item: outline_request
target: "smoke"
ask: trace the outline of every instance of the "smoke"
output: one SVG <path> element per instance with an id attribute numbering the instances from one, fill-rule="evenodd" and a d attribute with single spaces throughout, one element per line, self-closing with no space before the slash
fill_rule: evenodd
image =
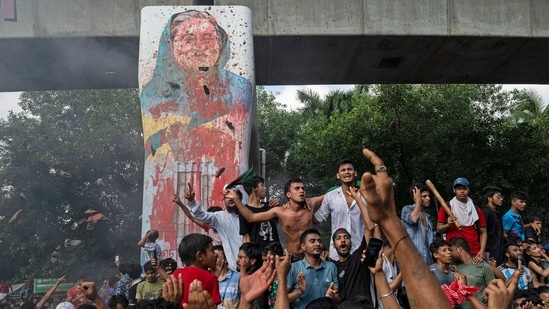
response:
<path id="1" fill-rule="evenodd" d="M 29 38 L 3 39 L 0 45 L 0 53 L 4 60 L 0 62 L 0 92 L 15 91 L 59 90 L 74 89 L 96 89 L 137 88 L 139 41 L 139 37 L 75 37 L 53 38 Z"/>

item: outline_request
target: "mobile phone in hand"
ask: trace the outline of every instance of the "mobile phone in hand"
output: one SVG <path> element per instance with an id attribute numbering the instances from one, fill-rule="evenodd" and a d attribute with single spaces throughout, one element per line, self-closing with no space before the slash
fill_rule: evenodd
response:
<path id="1" fill-rule="evenodd" d="M 366 251 L 366 257 L 363 263 L 370 267 L 375 267 L 376 262 L 378 258 L 380 250 L 381 250 L 383 245 L 383 241 L 380 239 L 372 237 L 370 237 Z"/>

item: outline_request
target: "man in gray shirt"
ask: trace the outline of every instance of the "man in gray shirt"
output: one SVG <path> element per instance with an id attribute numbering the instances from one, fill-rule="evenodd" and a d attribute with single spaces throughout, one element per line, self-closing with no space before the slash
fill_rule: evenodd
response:
<path id="1" fill-rule="evenodd" d="M 436 239 L 431 243 L 429 248 L 434 262 L 429 268 L 441 286 L 442 284 L 450 285 L 454 280 L 454 272 L 450 269 L 450 265 L 452 261 L 452 257 L 451 248 L 450 244 L 446 241 L 442 239 Z"/>

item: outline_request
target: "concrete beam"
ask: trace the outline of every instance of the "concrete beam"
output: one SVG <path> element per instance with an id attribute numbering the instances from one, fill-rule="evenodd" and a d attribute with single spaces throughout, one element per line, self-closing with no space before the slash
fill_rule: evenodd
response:
<path id="1" fill-rule="evenodd" d="M 302 84 L 411 83 L 549 83 L 549 74 L 545 68 L 549 66 L 549 6 L 546 0 L 390 0 L 309 0 L 227 1 L 217 0 L 215 5 L 245 5 L 253 10 L 256 83 L 271 85 Z M 194 1 L 129 0 L 96 0 L 92 1 L 78 0 L 13 0 L 16 5 L 14 18 L 0 19 L 0 91 L 137 87 L 137 76 L 140 12 L 141 8 L 148 5 L 192 5 Z"/>

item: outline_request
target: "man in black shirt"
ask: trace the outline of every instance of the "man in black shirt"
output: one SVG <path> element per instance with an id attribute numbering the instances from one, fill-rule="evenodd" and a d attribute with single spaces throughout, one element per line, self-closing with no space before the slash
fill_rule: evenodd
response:
<path id="1" fill-rule="evenodd" d="M 353 299 L 359 300 L 372 308 L 375 301 L 375 289 L 372 283 L 371 277 L 371 273 L 366 265 L 361 263 L 361 256 L 367 245 L 365 235 L 363 238 L 360 247 L 350 255 L 351 245 L 351 235 L 345 228 L 338 228 L 332 236 L 333 243 L 338 255 L 338 260 L 333 261 L 337 267 L 338 271 L 339 293 L 342 301 Z"/>
<path id="2" fill-rule="evenodd" d="M 502 205 L 503 200 L 502 191 L 499 187 L 491 186 L 483 188 L 483 200 L 485 205 L 482 210 L 486 219 L 487 239 L 486 252 L 489 253 L 490 257 L 496 259 L 496 265 L 503 263 L 503 247 L 504 239 L 503 230 L 502 215 L 499 211 Z"/>
<path id="3" fill-rule="evenodd" d="M 239 215 L 240 225 L 240 234 L 243 236 L 242 241 L 243 243 L 250 242 L 257 243 L 261 249 L 271 242 L 280 242 L 276 226 L 276 220 L 273 219 L 268 221 L 260 222 L 249 222 L 241 215 Z M 268 211 L 271 207 L 261 202 L 261 199 L 265 198 L 266 194 L 266 189 L 264 185 L 264 178 L 257 176 L 254 179 L 255 187 L 243 187 L 249 196 L 247 204 L 245 206 L 254 213 L 258 213 Z"/>

